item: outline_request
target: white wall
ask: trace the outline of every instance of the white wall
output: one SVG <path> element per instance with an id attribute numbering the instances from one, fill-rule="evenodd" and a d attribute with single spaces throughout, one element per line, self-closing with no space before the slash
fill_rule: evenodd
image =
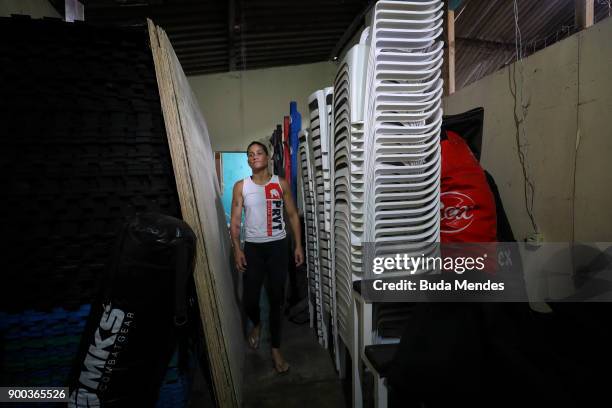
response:
<path id="1" fill-rule="evenodd" d="M 526 136 L 522 142 L 525 146 L 527 170 L 535 185 L 534 216 L 545 241 L 612 241 L 612 122 L 612 70 L 612 19 L 607 19 L 590 28 L 541 51 L 524 60 L 524 101 L 528 105 L 524 124 Z M 515 110 L 515 100 L 511 92 L 515 63 L 466 87 L 445 99 L 445 113 L 450 114 L 462 112 L 478 106 L 484 107 L 485 115 L 482 163 L 495 177 L 512 226 L 518 239 L 523 239 L 533 231 L 525 207 L 522 172 L 517 153 Z"/>
<path id="2" fill-rule="evenodd" d="M 277 123 L 282 125 L 284 115 L 289 115 L 289 103 L 293 100 L 298 101 L 298 109 L 302 115 L 302 127 L 307 128 L 309 123 L 307 100 L 309 95 L 315 91 L 331 85 L 335 74 L 336 64 L 329 62 L 279 67 L 218 74 L 193 76 L 189 77 L 190 84 L 206 119 L 214 151 L 243 151 L 251 140 L 269 139 Z"/>
<path id="3" fill-rule="evenodd" d="M 7 17 L 13 14 L 29 15 L 33 18 L 52 17 L 60 18 L 62 17 L 47 0 L 2 0 L 0 3 L 0 17 Z"/>

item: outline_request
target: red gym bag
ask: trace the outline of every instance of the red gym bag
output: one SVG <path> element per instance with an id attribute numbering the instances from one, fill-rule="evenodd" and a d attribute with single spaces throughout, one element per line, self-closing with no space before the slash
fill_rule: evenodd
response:
<path id="1" fill-rule="evenodd" d="M 483 169 L 463 138 L 453 131 L 447 130 L 443 133 L 441 142 L 442 154 L 441 199 L 441 242 L 497 242 L 497 229 L 495 200 L 488 183 Z"/>

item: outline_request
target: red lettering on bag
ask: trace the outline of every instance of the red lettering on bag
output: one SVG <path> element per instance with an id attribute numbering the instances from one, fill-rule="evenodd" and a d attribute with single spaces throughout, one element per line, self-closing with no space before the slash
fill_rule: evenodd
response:
<path id="1" fill-rule="evenodd" d="M 473 221 L 473 210 L 475 207 L 475 203 L 468 195 L 453 191 L 441 193 L 441 206 L 440 210 L 441 218 L 441 232 L 446 233 L 457 233 L 469 227 Z"/>

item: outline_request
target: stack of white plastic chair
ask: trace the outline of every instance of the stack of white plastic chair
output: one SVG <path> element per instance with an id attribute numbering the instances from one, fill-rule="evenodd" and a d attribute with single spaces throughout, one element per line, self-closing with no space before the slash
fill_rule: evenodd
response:
<path id="1" fill-rule="evenodd" d="M 299 144 L 298 155 L 300 163 L 301 179 L 301 190 L 303 203 L 302 207 L 304 212 L 306 242 L 304 243 L 306 260 L 308 284 L 308 293 L 310 324 L 311 328 L 316 326 L 317 330 L 317 336 L 320 344 L 324 346 L 327 339 L 327 334 L 325 326 L 323 324 L 324 309 L 321 278 L 320 274 L 318 236 L 318 220 L 315 193 L 314 179 L 312 169 L 314 160 L 312 159 L 309 136 L 307 131 L 301 131 L 299 139 Z"/>
<path id="2" fill-rule="evenodd" d="M 336 296 L 334 251 L 333 240 L 333 210 L 332 196 L 333 180 L 332 176 L 333 172 L 333 93 L 333 87 L 326 87 L 324 91 L 327 116 L 327 126 L 326 147 L 327 157 L 326 166 L 324 170 L 326 178 L 326 183 L 324 199 L 325 199 L 325 224 L 327 233 L 329 252 L 330 281 L 331 287 L 331 316 L 333 351 L 337 368 L 339 367 L 339 361 L 338 326 L 337 313 Z"/>
<path id="3" fill-rule="evenodd" d="M 328 332 L 333 331 L 335 334 L 335 283 L 333 277 L 333 269 L 331 252 L 331 217 L 330 148 L 330 127 L 329 123 L 330 117 L 331 100 L 333 96 L 333 88 L 328 88 L 317 91 L 310 96 L 308 101 L 310 114 L 310 144 L 314 161 L 314 166 L 311 170 L 314 176 L 315 194 L 318 222 L 318 231 L 319 261 L 325 311 L 323 324 Z M 324 345 L 328 347 L 327 340 Z M 327 103 L 328 98 L 330 103 Z"/>
<path id="4" fill-rule="evenodd" d="M 321 153 L 321 166 L 319 169 L 317 157 L 315 159 L 315 165 L 317 168 L 317 185 L 323 187 L 323 202 L 318 201 L 320 218 L 320 233 L 320 245 L 325 245 L 327 251 L 322 251 L 324 268 L 326 269 L 325 278 L 330 289 L 329 294 L 329 307 L 331 312 L 335 300 L 333 272 L 333 266 L 331 260 L 331 215 L 331 156 L 330 152 L 331 144 L 331 115 L 333 95 L 333 87 L 327 87 L 322 91 L 323 97 L 321 101 L 323 104 L 323 109 L 319 109 L 320 117 Z"/>
<path id="5" fill-rule="evenodd" d="M 363 242 L 376 242 L 376 254 L 398 252 L 398 245 L 405 253 L 406 243 L 413 243 L 412 251 L 419 256 L 430 243 L 439 242 L 439 199 L 441 160 L 439 137 L 442 118 L 441 102 L 443 82 L 440 76 L 443 59 L 442 26 L 443 2 L 439 0 L 411 1 L 379 1 L 375 6 L 368 42 L 370 46 L 367 73 L 364 146 L 365 153 L 364 170 L 365 178 Z"/>
<path id="6" fill-rule="evenodd" d="M 332 239 L 336 294 L 336 310 L 338 334 L 346 348 L 354 359 L 359 356 L 355 354 L 356 342 L 352 295 L 352 285 L 362 271 L 361 248 L 361 235 L 363 231 L 363 173 L 360 165 L 363 161 L 363 106 L 367 47 L 362 41 L 349 50 L 339 67 L 334 83 L 333 112 L 333 151 L 332 174 L 333 186 L 332 191 L 333 233 Z"/>
<path id="7" fill-rule="evenodd" d="M 352 48 L 341 63 L 334 83 L 333 198 L 333 240 L 339 333 L 353 360 L 353 406 L 361 406 L 361 382 L 358 368 L 363 346 L 371 344 L 376 328 L 371 306 L 353 308 L 353 281 L 364 279 L 364 265 L 370 264 L 369 256 L 411 252 L 416 256 L 436 248 L 430 244 L 439 241 L 439 197 L 441 162 L 439 136 L 442 118 L 441 100 L 443 83 L 440 77 L 444 44 L 439 40 L 442 32 L 443 3 L 439 0 L 380 1 L 374 6 L 371 24 L 363 33 L 359 44 Z M 384 323 L 391 319 L 401 318 L 405 311 L 400 311 L 396 316 L 386 313 L 377 313 L 384 318 Z M 375 245 L 375 251 L 365 251 L 364 243 Z"/>

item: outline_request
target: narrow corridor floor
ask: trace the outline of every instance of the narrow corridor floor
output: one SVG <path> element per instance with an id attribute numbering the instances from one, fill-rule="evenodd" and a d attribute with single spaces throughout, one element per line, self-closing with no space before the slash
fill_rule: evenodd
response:
<path id="1" fill-rule="evenodd" d="M 270 352 L 269 334 L 264 332 L 268 329 L 263 326 L 261 343 L 258 350 L 247 348 L 243 394 L 243 407 L 248 408 L 271 408 L 275 407 L 290 408 L 314 407 L 327 408 L 344 408 L 345 404 L 342 387 L 342 383 L 335 370 L 330 352 L 318 344 L 315 332 L 310 328 L 308 323 L 302 325 L 298 325 L 285 319 L 283 322 L 281 350 L 291 366 L 289 373 L 281 375 L 277 374 L 273 367 Z"/>

